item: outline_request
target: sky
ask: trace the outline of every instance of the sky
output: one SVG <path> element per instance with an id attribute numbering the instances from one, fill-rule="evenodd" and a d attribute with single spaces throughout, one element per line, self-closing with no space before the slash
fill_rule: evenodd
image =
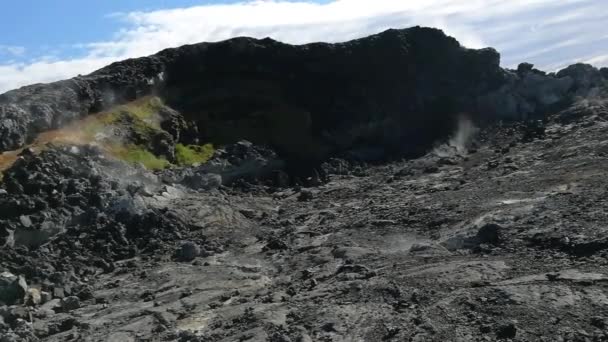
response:
<path id="1" fill-rule="evenodd" d="M 608 0 L 343 0 L 257 0 L 253 1 L 205 0 L 6 0 L 0 17 L 0 93 L 28 84 L 53 81 L 89 73 L 114 61 L 153 54 L 165 48 L 206 41 L 218 41 L 236 36 L 271 37 L 288 43 L 299 44 L 317 41 L 337 42 L 365 36 L 391 28 L 404 28 L 416 25 L 436 27 L 455 37 L 466 47 L 477 48 L 492 46 L 502 53 L 502 66 L 514 67 L 521 62 L 531 62 L 543 70 L 554 71 L 576 62 L 585 62 L 600 66 L 608 66 Z"/>

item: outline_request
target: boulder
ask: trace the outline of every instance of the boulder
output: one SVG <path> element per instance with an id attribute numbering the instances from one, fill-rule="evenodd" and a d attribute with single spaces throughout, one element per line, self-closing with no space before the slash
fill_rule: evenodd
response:
<path id="1" fill-rule="evenodd" d="M 520 63 L 517 68 L 517 73 L 521 76 L 522 76 L 530 72 L 532 72 L 534 65 L 529 63 L 523 62 L 525 63 Z"/>
<path id="2" fill-rule="evenodd" d="M 63 298 L 61 301 L 61 306 L 64 311 L 70 311 L 75 310 L 80 308 L 80 299 L 76 296 L 68 296 L 70 297 Z"/>
<path id="3" fill-rule="evenodd" d="M 217 182 L 221 179 L 221 183 L 225 185 L 231 184 L 238 179 L 247 179 L 272 178 L 276 170 L 280 170 L 285 168 L 285 162 L 278 156 L 276 152 L 268 148 L 256 145 L 248 141 L 243 140 L 236 143 L 227 145 L 224 149 L 218 149 L 210 161 L 197 167 L 193 175 L 184 177 L 184 181 L 186 185 L 192 183 L 196 185 L 199 179 L 203 185 L 209 187 L 217 186 Z"/>
<path id="4" fill-rule="evenodd" d="M 495 245 L 499 244 L 502 240 L 502 227 L 496 224 L 488 223 L 490 224 L 486 224 L 479 229 L 477 233 L 477 238 L 480 243 L 487 243 Z"/>
<path id="5" fill-rule="evenodd" d="M 25 298 L 28 291 L 28 286 L 24 277 L 15 275 L 9 272 L 0 273 L 0 302 L 10 305 L 23 302 Z"/>
<path id="6" fill-rule="evenodd" d="M 40 294 L 41 300 L 41 304 L 43 304 L 47 303 L 53 299 L 53 297 L 51 293 L 45 291 L 41 291 Z"/>
<path id="7" fill-rule="evenodd" d="M 517 328 L 515 324 L 510 322 L 509 323 L 505 323 L 501 324 L 498 325 L 496 331 L 496 335 L 498 339 L 512 339 L 516 337 L 517 333 Z"/>
<path id="8" fill-rule="evenodd" d="M 12 230 L 7 227 L 0 227 L 0 247 L 13 247 L 14 245 L 14 234 L 13 230 Z"/>
<path id="9" fill-rule="evenodd" d="M 26 299 L 25 301 L 27 305 L 32 306 L 37 306 L 41 304 L 42 302 L 42 298 L 40 290 L 39 290 L 35 288 L 29 288 L 27 292 Z"/>
<path id="10" fill-rule="evenodd" d="M 203 173 L 197 172 L 193 174 L 185 176 L 183 180 L 182 179 L 182 184 L 194 189 L 201 190 L 210 190 L 219 188 L 222 184 L 222 176 L 218 174 L 210 173 Z"/>
<path id="11" fill-rule="evenodd" d="M 187 241 L 187 242 L 182 243 L 177 252 L 177 255 L 179 260 L 188 262 L 193 260 L 201 254 L 201 250 L 199 245 L 191 241 Z"/>
<path id="12" fill-rule="evenodd" d="M 563 78 L 568 77 L 572 79 L 574 91 L 577 96 L 587 96 L 591 90 L 604 85 L 605 81 L 600 70 L 588 64 L 578 63 L 569 66 L 561 70 L 557 73 L 557 77 Z"/>
<path id="13" fill-rule="evenodd" d="M 13 234 L 14 236 L 14 244 L 17 246 L 26 246 L 29 248 L 36 248 L 49 241 L 50 237 L 51 238 L 65 230 L 62 224 L 55 222 L 47 221 L 39 225 L 39 227 L 25 226 L 17 227 Z"/>
<path id="14" fill-rule="evenodd" d="M 529 66 L 525 66 L 518 69 L 517 73 L 506 70 L 504 73 L 505 81 L 498 89 L 482 94 L 478 98 L 478 107 L 480 111 L 493 114 L 482 119 L 488 121 L 495 119 L 508 119 L 512 120 L 533 118 L 537 116 L 542 116 L 547 109 L 555 107 L 567 102 L 571 95 L 569 92 L 575 81 L 569 76 L 564 74 L 562 77 L 556 77 L 533 71 Z"/>
<path id="15" fill-rule="evenodd" d="M 19 219 L 20 219 L 21 225 L 26 228 L 28 228 L 32 226 L 32 222 L 29 216 L 25 215 L 21 215 Z"/>

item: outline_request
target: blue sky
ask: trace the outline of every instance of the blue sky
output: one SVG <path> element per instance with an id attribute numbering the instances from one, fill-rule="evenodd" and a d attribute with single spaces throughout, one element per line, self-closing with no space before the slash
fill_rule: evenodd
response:
<path id="1" fill-rule="evenodd" d="M 78 46 L 91 42 L 111 39 L 121 25 L 120 18 L 112 14 L 140 11 L 146 12 L 171 8 L 188 7 L 207 4 L 227 4 L 240 2 L 236 0 L 86 0 L 9 0 L 2 4 L 3 9 L 0 15 L 0 32 L 7 33 L 0 36 L 0 46 L 17 48 L 0 50 L 0 63 L 5 63 L 9 61 L 21 61 L 51 55 L 55 57 L 74 57 L 87 52 Z"/>
<path id="2" fill-rule="evenodd" d="M 164 48 L 205 41 L 216 41 L 236 36 L 271 37 L 285 42 L 297 44 L 315 41 L 342 41 L 379 32 L 389 28 L 403 28 L 415 25 L 438 27 L 456 38 L 465 46 L 476 48 L 491 46 L 501 51 L 503 66 L 512 67 L 523 61 L 531 62 L 543 69 L 553 71 L 575 62 L 588 62 L 598 66 L 608 66 L 608 32 L 605 28 L 608 18 L 608 1 L 604 0 L 423 0 L 217 0 L 18 0 L 8 0 L 3 3 L 0 21 L 0 93 L 27 84 L 53 81 L 91 72 L 114 61 L 152 54 Z"/>

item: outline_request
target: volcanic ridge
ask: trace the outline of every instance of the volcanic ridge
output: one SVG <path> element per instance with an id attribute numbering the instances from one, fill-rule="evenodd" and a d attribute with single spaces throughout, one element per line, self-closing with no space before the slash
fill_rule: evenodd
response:
<path id="1" fill-rule="evenodd" d="M 500 67 L 500 55 L 495 49 L 467 49 L 438 29 L 415 27 L 388 31 L 341 44 L 317 43 L 294 46 L 268 39 L 237 38 L 164 50 L 151 56 L 114 63 L 91 74 L 49 84 L 36 84 L 0 94 L 0 342 L 27 341 L 275 341 L 608 341 L 608 69 L 579 63 L 550 74 L 523 63 L 515 70 Z"/>

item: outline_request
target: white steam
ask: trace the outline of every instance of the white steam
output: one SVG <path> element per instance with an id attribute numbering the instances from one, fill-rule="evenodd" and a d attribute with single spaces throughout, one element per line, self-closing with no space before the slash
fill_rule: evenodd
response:
<path id="1" fill-rule="evenodd" d="M 456 155 L 466 155 L 468 147 L 474 136 L 477 133 L 478 129 L 470 119 L 465 115 L 460 115 L 458 118 L 458 122 L 456 131 L 448 142 L 437 147 L 433 151 L 434 154 L 440 157 L 448 157 Z"/>

